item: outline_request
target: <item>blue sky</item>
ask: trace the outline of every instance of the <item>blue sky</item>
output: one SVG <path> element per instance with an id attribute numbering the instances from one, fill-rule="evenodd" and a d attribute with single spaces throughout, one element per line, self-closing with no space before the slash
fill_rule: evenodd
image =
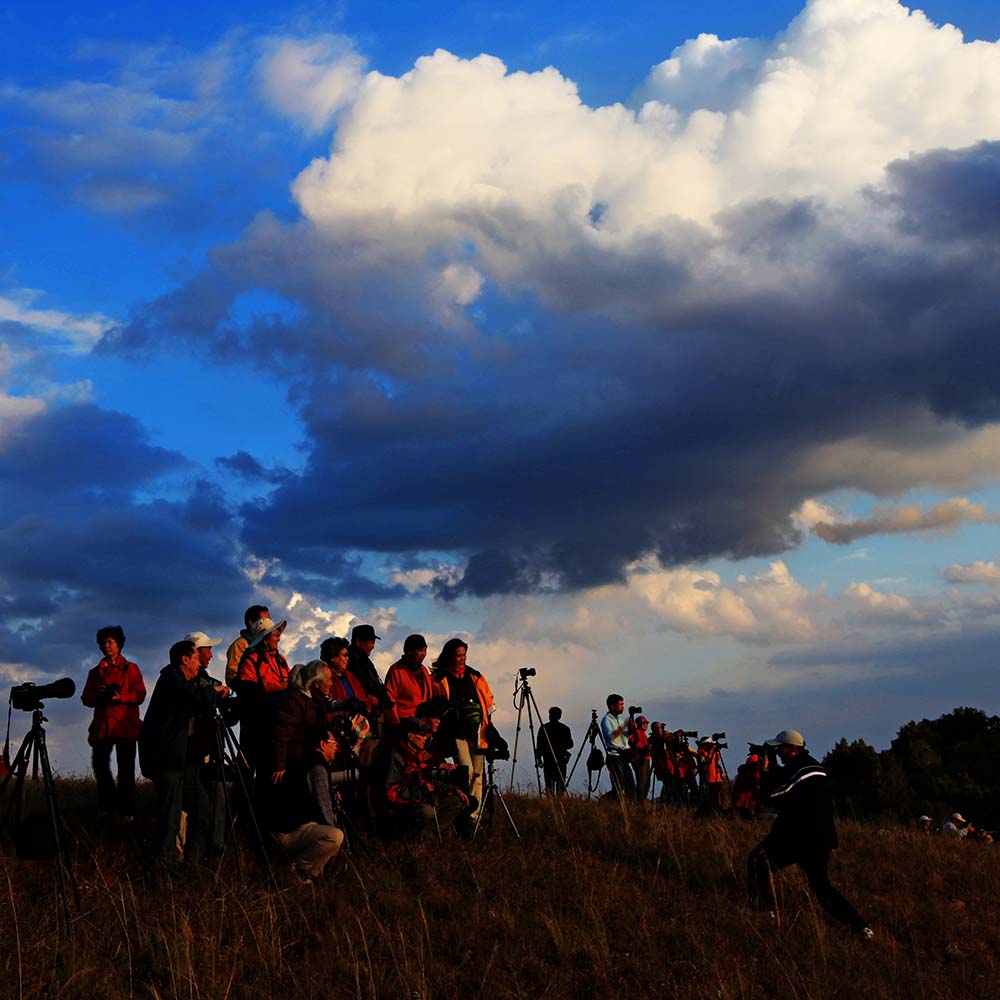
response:
<path id="1" fill-rule="evenodd" d="M 285 642 L 294 659 L 310 659 L 323 636 L 372 620 L 385 638 L 377 662 L 388 667 L 408 631 L 470 639 L 470 660 L 495 680 L 506 725 L 513 670 L 530 662 L 540 669 L 536 693 L 579 727 L 612 687 L 667 722 L 755 739 L 792 724 L 824 748 L 842 734 L 885 745 L 902 722 L 967 704 L 999 710 L 992 671 L 1000 593 L 995 239 L 1000 225 L 1000 13 L 985 3 L 935 3 L 913 12 L 889 0 L 804 3 L 576 4 L 571 8 L 476 4 L 148 5 L 5 7 L 0 14 L 0 476 L 0 618 L 7 680 L 86 674 L 97 626 L 121 621 L 132 653 L 152 680 L 171 641 L 194 628 L 232 636 L 245 606 L 260 596 L 291 622 Z M 61 705 L 60 764 L 82 771 L 82 709 Z"/>

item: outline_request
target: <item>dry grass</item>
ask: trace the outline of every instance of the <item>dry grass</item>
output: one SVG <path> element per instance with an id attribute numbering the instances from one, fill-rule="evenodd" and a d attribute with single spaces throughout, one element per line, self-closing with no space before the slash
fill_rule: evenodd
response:
<path id="1" fill-rule="evenodd" d="M 332 882 L 275 892 L 247 855 L 241 877 L 231 858 L 180 883 L 157 883 L 145 872 L 134 844 L 107 844 L 79 830 L 74 853 L 81 898 L 70 937 L 61 936 L 51 863 L 5 859 L 0 894 L 7 912 L 0 970 L 0 995 L 5 997 L 200 998 L 547 998 L 613 996 L 691 998 L 912 998 L 991 997 L 1000 994 L 1000 933 L 997 918 L 1000 866 L 998 848 L 842 823 L 842 848 L 834 856 L 832 876 L 878 929 L 875 942 L 859 943 L 815 908 L 797 871 L 783 874 L 780 927 L 764 916 L 742 914 L 744 857 L 767 826 L 726 818 L 700 821 L 684 811 L 650 808 L 628 813 L 605 803 L 509 798 L 524 840 L 518 843 L 502 818 L 474 842 L 372 845 L 368 855 L 358 851 Z M 84 793 L 84 785 L 63 791 L 70 801 Z"/>

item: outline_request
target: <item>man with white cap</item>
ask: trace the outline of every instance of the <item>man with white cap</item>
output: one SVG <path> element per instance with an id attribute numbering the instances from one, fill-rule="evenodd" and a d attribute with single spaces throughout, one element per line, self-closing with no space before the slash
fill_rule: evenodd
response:
<path id="1" fill-rule="evenodd" d="M 825 770 L 806 750 L 804 737 L 797 730 L 785 729 L 764 744 L 773 750 L 764 756 L 762 798 L 766 806 L 776 811 L 777 816 L 770 832 L 750 854 L 748 861 L 748 888 L 749 904 L 752 908 L 775 911 L 772 873 L 796 863 L 802 869 L 818 902 L 834 918 L 846 924 L 862 939 L 872 939 L 873 933 L 867 923 L 841 893 L 831 885 L 828 874 L 829 856 L 838 843 L 834 822 L 832 802 Z"/>
<path id="2" fill-rule="evenodd" d="M 287 661 L 278 649 L 282 634 L 287 624 L 286 620 L 277 623 L 265 617 L 253 623 L 248 647 L 239 664 L 233 685 L 240 699 L 241 747 L 252 768 L 260 768 L 266 755 L 266 743 L 275 697 L 287 688 L 290 670 Z"/>

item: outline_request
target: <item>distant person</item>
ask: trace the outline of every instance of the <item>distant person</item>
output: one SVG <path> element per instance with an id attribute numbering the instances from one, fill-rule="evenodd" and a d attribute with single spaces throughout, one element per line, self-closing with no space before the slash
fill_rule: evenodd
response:
<path id="1" fill-rule="evenodd" d="M 301 882 L 309 883 L 320 876 L 329 862 L 336 856 L 344 841 L 344 833 L 337 825 L 330 780 L 330 766 L 337 753 L 337 740 L 327 725 L 311 726 L 302 737 L 303 754 L 288 765 L 282 780 L 271 796 L 267 819 L 267 825 L 275 839 L 289 855 L 293 871 Z"/>
<path id="2" fill-rule="evenodd" d="M 228 648 L 225 678 L 227 684 L 232 684 L 236 677 L 240 661 L 253 637 L 253 624 L 261 619 L 270 617 L 269 610 L 265 605 L 253 605 L 246 609 L 244 617 L 245 628 L 241 631 L 239 635 Z"/>
<path id="3" fill-rule="evenodd" d="M 347 668 L 362 684 L 372 707 L 369 718 L 372 729 L 372 740 L 375 745 L 380 737 L 383 724 L 390 705 L 385 686 L 371 658 L 376 642 L 381 640 L 371 624 L 359 624 L 352 628 Z"/>
<path id="4" fill-rule="evenodd" d="M 838 845 L 834 821 L 831 795 L 825 770 L 806 750 L 804 737 L 795 730 L 783 730 L 764 745 L 772 748 L 781 765 L 768 752 L 763 763 L 763 798 L 765 805 L 778 813 L 772 829 L 750 854 L 748 860 L 748 886 L 749 906 L 774 911 L 773 873 L 796 863 L 802 870 L 818 902 L 835 919 L 847 925 L 862 939 L 872 939 L 873 933 L 867 922 L 829 881 L 828 868 L 831 853 Z"/>
<path id="5" fill-rule="evenodd" d="M 280 640 L 287 623 L 284 619 L 279 624 L 266 616 L 254 622 L 248 647 L 241 658 L 233 685 L 239 697 L 241 749 L 254 772 L 266 764 L 266 741 L 277 696 L 287 688 L 290 671 L 287 661 L 279 649 Z"/>
<path id="6" fill-rule="evenodd" d="M 292 680 L 287 689 L 278 697 L 268 745 L 271 780 L 275 785 L 285 778 L 287 770 L 298 762 L 306 752 L 305 735 L 317 726 L 326 725 L 331 693 L 331 674 L 329 666 L 320 660 L 314 660 L 304 665 L 296 665 L 292 672 Z"/>
<path id="7" fill-rule="evenodd" d="M 570 756 L 570 751 L 574 744 L 570 728 L 562 722 L 562 708 L 553 705 L 548 711 L 549 721 L 540 727 L 537 739 L 537 754 L 542 766 L 546 790 L 549 795 L 561 795 L 565 793 L 566 787 L 567 766 Z"/>
<path id="8" fill-rule="evenodd" d="M 227 823 L 227 793 L 218 728 L 214 715 L 201 714 L 195 717 L 189 739 L 189 756 L 201 761 L 201 777 L 209 796 L 212 811 L 211 826 L 211 848 L 213 854 L 219 855 L 224 852 Z M 193 631 L 184 638 L 195 643 L 201 665 L 194 684 L 206 687 L 224 686 L 223 682 L 207 672 L 214 655 L 214 648 L 223 642 L 222 638 L 214 639 L 201 631 Z M 222 710 L 235 706 L 236 699 L 227 699 L 219 705 Z M 235 716 L 223 711 L 227 724 L 235 724 Z"/>
<path id="9" fill-rule="evenodd" d="M 636 801 L 636 788 L 632 770 L 629 764 L 629 718 L 625 714 L 625 699 L 619 694 L 613 693 L 606 698 L 607 711 L 600 721 L 600 730 L 605 749 L 607 767 L 612 784 L 612 790 L 609 794 L 614 794 L 622 801 Z"/>
<path id="10" fill-rule="evenodd" d="M 943 825 L 942 829 L 942 833 L 947 836 L 958 838 L 967 838 L 969 830 L 969 822 L 959 813 L 955 811 Z"/>
<path id="11" fill-rule="evenodd" d="M 449 741 L 456 765 L 468 767 L 471 778 L 468 791 L 476 803 L 471 818 L 475 821 L 482 799 L 483 751 L 487 748 L 486 733 L 494 707 L 494 697 L 486 678 L 467 664 L 468 644 L 459 638 L 452 638 L 445 643 L 439 656 L 434 662 L 432 677 L 435 694 L 446 698 L 452 711 L 443 718 L 439 738 Z"/>
<path id="12" fill-rule="evenodd" d="M 723 799 L 724 777 L 720 748 L 713 738 L 706 736 L 699 739 L 697 743 L 697 764 L 700 798 L 700 811 L 711 813 L 723 811 Z"/>
<path id="13" fill-rule="evenodd" d="M 117 816 L 125 822 L 131 822 L 135 812 L 135 757 L 140 728 L 139 706 L 145 700 L 146 690 L 139 666 L 120 655 L 126 641 L 123 629 L 117 625 L 100 628 L 96 634 L 96 641 L 104 656 L 89 673 L 81 698 L 83 704 L 95 712 L 89 729 L 88 740 L 92 749 L 92 762 L 97 786 L 99 815 L 103 818 Z M 117 767 L 117 787 L 110 766 L 111 752 L 115 752 Z"/>
<path id="14" fill-rule="evenodd" d="M 931 817 L 925 814 L 918 817 L 917 824 L 917 828 L 920 832 L 927 833 L 933 833 L 933 821 Z"/>
<path id="15" fill-rule="evenodd" d="M 162 669 L 153 691 L 139 739 L 139 755 L 143 774 L 154 782 L 157 794 L 158 824 L 157 838 L 159 859 L 171 873 L 177 871 L 182 813 L 187 813 L 186 856 L 188 860 L 199 860 L 207 855 L 211 830 L 209 797 L 200 777 L 201 760 L 190 740 L 196 720 L 212 714 L 230 691 L 225 685 L 203 685 L 196 682 L 201 665 L 198 649 L 191 640 L 181 640 L 171 646 L 168 665 Z"/>
<path id="16" fill-rule="evenodd" d="M 733 807 L 742 818 L 747 819 L 751 818 L 759 812 L 761 783 L 763 773 L 759 753 L 750 753 L 743 764 L 738 766 L 736 776 L 732 786 Z"/>
<path id="17" fill-rule="evenodd" d="M 648 796 L 651 777 L 651 750 L 647 731 L 649 724 L 648 719 L 642 715 L 635 717 L 628 739 L 629 745 L 629 759 L 634 774 L 636 787 L 636 802 L 644 802 Z"/>
<path id="18" fill-rule="evenodd" d="M 461 790 L 448 783 L 434 780 L 431 760 L 425 749 L 430 733 L 428 727 L 414 716 L 404 720 L 397 729 L 385 783 L 385 798 L 387 803 L 389 820 L 398 832 L 413 829 L 420 830 L 434 826 L 442 832 L 452 826 L 461 814 L 469 809 L 469 797 Z"/>
<path id="19" fill-rule="evenodd" d="M 396 726 L 404 719 L 414 715 L 419 704 L 430 701 L 432 695 L 432 683 L 429 671 L 424 664 L 428 647 L 424 636 L 412 633 L 404 640 L 401 658 L 391 665 L 386 673 L 385 687 L 391 702 L 386 718 L 391 726 Z"/>

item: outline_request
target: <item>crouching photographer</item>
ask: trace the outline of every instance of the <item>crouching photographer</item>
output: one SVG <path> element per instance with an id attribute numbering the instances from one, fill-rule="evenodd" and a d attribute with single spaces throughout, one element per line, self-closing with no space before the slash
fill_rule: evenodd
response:
<path id="1" fill-rule="evenodd" d="M 825 770 L 806 750 L 804 737 L 795 730 L 783 730 L 773 739 L 765 741 L 767 751 L 763 762 L 762 796 L 764 804 L 778 813 L 771 830 L 750 854 L 748 860 L 748 905 L 755 909 L 774 911 L 773 873 L 796 863 L 802 869 L 818 902 L 835 919 L 847 925 L 861 938 L 868 940 L 874 935 L 866 921 L 829 881 L 828 868 L 831 853 L 838 845 L 833 815 L 832 801 Z"/>
<path id="2" fill-rule="evenodd" d="M 467 781 L 468 771 L 464 768 L 445 771 L 431 766 L 431 758 L 425 749 L 431 729 L 414 716 L 403 720 L 397 730 L 396 743 L 391 756 L 385 783 L 385 794 L 390 822 L 397 832 L 415 829 L 420 831 L 434 824 L 440 832 L 454 825 L 457 819 L 475 805 L 474 800 L 449 780 L 454 774 L 461 783 Z"/>

